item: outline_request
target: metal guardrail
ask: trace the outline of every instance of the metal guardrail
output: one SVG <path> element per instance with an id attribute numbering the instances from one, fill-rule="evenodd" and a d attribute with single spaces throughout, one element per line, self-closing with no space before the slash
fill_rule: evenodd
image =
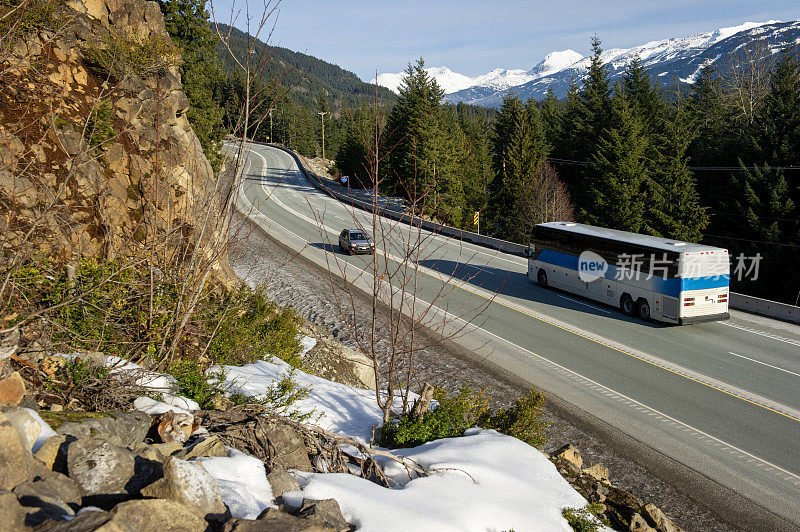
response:
<path id="1" fill-rule="evenodd" d="M 379 205 L 380 214 L 405 223 L 417 225 L 432 232 L 515 255 L 524 256 L 527 246 L 495 238 L 490 237 L 417 218 L 402 212 L 392 209 L 385 205 Z M 800 324 L 800 307 L 741 294 L 731 292 L 729 304 L 730 308 L 789 322 Z M 336 184 L 328 182 L 314 172 L 306 168 L 302 161 L 294 151 L 283 146 L 257 142 L 256 143 L 276 148 L 286 152 L 292 156 L 300 169 L 319 190 L 338 199 L 343 202 L 371 212 L 374 206 L 372 202 L 366 202 L 355 198 L 339 189 L 345 188 Z"/>

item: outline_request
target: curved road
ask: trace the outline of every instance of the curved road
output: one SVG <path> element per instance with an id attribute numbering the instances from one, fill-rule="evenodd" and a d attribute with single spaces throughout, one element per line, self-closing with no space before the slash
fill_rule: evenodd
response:
<path id="1" fill-rule="evenodd" d="M 526 278 L 527 260 L 424 232 L 425 248 L 417 265 L 422 274 L 420 299 L 430 302 L 449 283 L 444 298 L 434 301 L 441 310 L 463 315 L 482 305 L 489 305 L 471 332 L 455 341 L 467 349 L 488 354 L 490 362 L 571 404 L 655 450 L 756 504 L 788 527 L 800 522 L 800 327 L 733 311 L 731 321 L 679 327 L 640 322 L 617 311 L 564 293 L 539 288 Z M 354 216 L 369 229 L 372 215 L 346 206 L 315 189 L 299 171 L 292 156 L 278 149 L 259 145 L 248 145 L 238 207 L 270 234 L 324 268 L 334 264 L 333 271 L 363 283 L 368 274 L 370 256 L 346 256 L 338 252 L 337 237 L 342 228 L 355 226 Z M 387 258 L 401 260 L 401 238 L 409 238 L 410 227 L 391 224 L 395 231 L 386 250 Z"/>

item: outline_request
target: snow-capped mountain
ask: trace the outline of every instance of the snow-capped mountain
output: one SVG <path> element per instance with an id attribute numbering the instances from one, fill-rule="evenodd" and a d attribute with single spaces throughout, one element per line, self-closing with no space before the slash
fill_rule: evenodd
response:
<path id="1" fill-rule="evenodd" d="M 654 79 L 660 80 L 665 87 L 677 84 L 692 84 L 703 67 L 713 64 L 719 71 L 726 68 L 727 58 L 753 41 L 763 40 L 769 53 L 776 53 L 790 45 L 800 43 L 800 21 L 786 22 L 768 21 L 760 23 L 748 22 L 741 25 L 689 36 L 653 41 L 628 49 L 611 49 L 603 52 L 602 59 L 609 69 L 609 76 L 612 81 L 621 76 L 634 57 L 638 57 Z M 442 66 L 426 69 L 445 90 L 445 101 L 456 103 L 461 101 L 472 104 L 493 107 L 499 106 L 504 96 L 513 90 L 522 98 L 544 98 L 550 87 L 559 98 L 565 95 L 573 78 L 580 83 L 585 76 L 591 59 L 571 50 L 550 53 L 530 70 L 497 69 L 473 78 L 456 73 Z M 403 73 L 378 75 L 378 83 L 396 91 L 404 77 Z"/>

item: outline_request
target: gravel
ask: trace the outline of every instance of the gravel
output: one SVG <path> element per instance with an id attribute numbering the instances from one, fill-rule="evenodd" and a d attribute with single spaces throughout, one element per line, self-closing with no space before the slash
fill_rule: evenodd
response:
<path id="1" fill-rule="evenodd" d="M 739 529 L 722 521 L 701 502 L 705 499 L 706 505 L 714 504 L 717 497 L 706 497 L 696 481 L 683 477 L 677 464 L 602 424 L 589 414 L 577 410 L 555 397 L 549 397 L 542 414 L 548 424 L 546 432 L 548 442 L 541 450 L 549 452 L 569 442 L 578 446 L 586 464 L 602 463 L 610 469 L 612 482 L 647 502 L 655 503 L 679 526 L 686 530 L 729 531 Z M 371 312 L 371 301 L 363 294 L 347 299 L 345 312 L 341 311 L 337 298 L 347 293 L 347 287 L 340 281 L 310 262 L 279 244 L 245 220 L 239 219 L 234 223 L 239 229 L 231 247 L 232 263 L 238 275 L 250 284 L 261 285 L 277 304 L 293 307 L 299 314 L 350 348 L 359 348 L 352 327 L 353 316 L 360 320 L 368 320 Z M 487 390 L 495 407 L 508 406 L 527 391 L 525 384 L 484 361 L 474 360 L 456 345 L 446 342 L 424 348 L 415 354 L 418 362 L 416 386 L 425 381 L 455 391 L 465 384 L 476 390 Z M 656 468 L 647 468 L 632 460 L 658 465 Z M 380 337 L 383 347 L 388 344 L 388 335 Z"/>

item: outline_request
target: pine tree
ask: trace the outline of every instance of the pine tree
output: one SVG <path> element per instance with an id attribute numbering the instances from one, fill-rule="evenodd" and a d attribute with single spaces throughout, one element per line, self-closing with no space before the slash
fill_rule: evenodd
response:
<path id="1" fill-rule="evenodd" d="M 436 162 L 433 150 L 433 143 L 438 132 L 438 114 L 443 92 L 434 79 L 427 74 L 424 67 L 424 61 L 420 58 L 415 65 L 408 64 L 405 77 L 399 89 L 399 99 L 388 117 L 385 147 L 382 152 L 387 154 L 385 174 L 390 193 L 405 195 L 407 197 L 420 197 L 432 185 L 436 170 Z"/>
<path id="2" fill-rule="evenodd" d="M 765 98 L 761 114 L 759 136 L 755 148 L 760 156 L 757 160 L 783 166 L 800 166 L 800 67 L 796 48 L 789 48 L 782 53 L 771 76 L 769 93 Z M 790 197 L 796 209 L 800 206 L 800 171 L 788 170 L 785 174 Z"/>
<path id="3" fill-rule="evenodd" d="M 692 242 L 700 242 L 703 230 L 707 227 L 709 219 L 705 208 L 701 206 L 692 173 L 689 169 L 688 148 L 693 138 L 693 134 L 684 102 L 679 102 L 673 112 L 672 118 L 666 123 L 665 142 L 649 180 L 648 207 L 648 216 L 643 230 L 652 234 Z"/>
<path id="4" fill-rule="evenodd" d="M 597 152 L 592 158 L 593 186 L 590 193 L 592 208 L 585 213 L 584 218 L 595 224 L 616 229 L 638 232 L 642 229 L 645 222 L 646 196 L 645 188 L 648 177 L 646 162 L 648 144 L 640 121 L 632 112 L 624 96 L 615 95 L 613 109 L 614 126 L 607 130 L 599 142 Z"/>
<path id="5" fill-rule="evenodd" d="M 553 144 L 559 140 L 562 135 L 563 120 L 562 106 L 558 99 L 554 93 L 552 87 L 550 87 L 545 98 L 541 103 L 541 114 L 545 132 L 545 136 L 549 143 Z"/>

